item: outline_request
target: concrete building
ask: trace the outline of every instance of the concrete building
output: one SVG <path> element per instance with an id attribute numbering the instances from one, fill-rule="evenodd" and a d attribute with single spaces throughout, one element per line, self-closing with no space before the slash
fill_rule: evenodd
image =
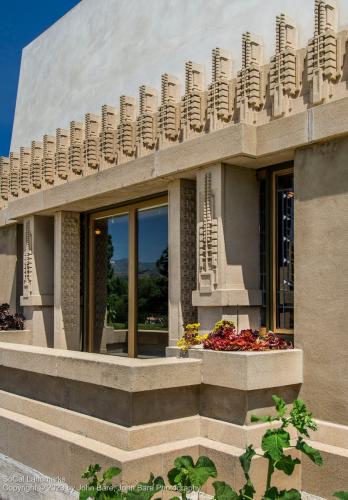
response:
<path id="1" fill-rule="evenodd" d="M 149 0 L 144 13 L 138 1 L 84 0 L 23 51 L 11 154 L 0 159 L 0 301 L 25 314 L 26 330 L 2 334 L 0 345 L 0 451 L 48 475 L 64 477 L 69 484 L 79 486 L 81 471 L 90 463 L 121 466 L 123 482 L 146 479 L 150 471 L 164 475 L 178 454 L 206 454 L 216 462 L 220 478 L 239 488 L 243 479 L 237 459 L 249 442 L 258 446 L 266 425 L 250 423 L 250 414 L 265 414 L 272 405 L 271 394 L 282 395 L 288 403 L 300 395 L 318 418 L 319 431 L 312 438 L 326 460 L 323 470 L 304 460 L 295 477 L 296 487 L 328 499 L 334 491 L 348 489 L 348 379 L 345 374 L 348 346 L 345 336 L 348 300 L 348 31 L 338 27 L 348 20 L 346 4 L 340 18 L 335 0 L 315 0 L 313 28 L 307 43 L 292 19 L 283 13 L 271 20 L 272 10 L 290 2 L 269 1 L 268 20 L 261 30 L 275 38 L 265 53 L 262 39 L 246 29 L 258 19 L 259 1 L 253 1 L 254 21 L 244 3 L 220 0 L 215 3 Z M 175 346 L 185 324 L 199 320 L 203 331 L 208 331 L 221 319 L 233 319 L 240 329 L 264 326 L 294 341 L 295 350 L 257 353 L 189 352 L 188 358 L 178 358 Z M 220 26 L 243 30 L 240 62 L 234 71 L 230 51 L 240 51 Z M 212 46 L 211 77 L 207 84 L 204 65 L 196 61 L 207 43 Z M 251 470 L 259 488 L 266 473 L 262 459 L 255 459 Z M 301 4 L 301 20 L 313 18 L 313 3 L 291 1 L 290 10 Z M 172 74 L 182 60 L 184 84 Z M 116 87 L 122 96 L 116 108 L 113 91 Z M 279 484 L 288 485 L 290 480 L 279 473 Z M 159 76 L 162 67 L 161 92 L 155 89 Z M 139 99 L 131 95 L 139 85 Z"/>

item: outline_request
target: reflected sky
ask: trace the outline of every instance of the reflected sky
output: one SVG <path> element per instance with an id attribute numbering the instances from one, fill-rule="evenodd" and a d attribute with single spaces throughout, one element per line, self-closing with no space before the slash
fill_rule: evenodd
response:
<path id="1" fill-rule="evenodd" d="M 163 206 L 140 211 L 138 213 L 138 262 L 156 262 L 168 245 L 168 206 Z"/>

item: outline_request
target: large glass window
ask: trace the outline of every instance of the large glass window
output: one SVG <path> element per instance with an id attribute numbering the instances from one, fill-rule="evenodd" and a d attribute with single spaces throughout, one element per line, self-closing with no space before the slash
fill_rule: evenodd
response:
<path id="1" fill-rule="evenodd" d="M 283 331 L 293 330 L 294 326 L 294 196 L 293 173 L 280 173 L 275 176 L 274 191 L 275 212 L 274 229 L 274 302 L 275 326 L 276 330 Z"/>
<path id="2" fill-rule="evenodd" d="M 90 351 L 118 355 L 141 356 L 165 356 L 165 348 L 168 344 L 168 210 L 165 197 L 164 198 L 91 215 L 90 219 L 89 314 L 88 343 Z"/>
<path id="3" fill-rule="evenodd" d="M 294 199 L 294 178 L 292 169 L 282 169 L 264 171 L 260 176 L 260 286 L 262 293 L 261 321 L 263 325 L 279 333 L 289 334 L 293 332 L 294 324 Z"/>

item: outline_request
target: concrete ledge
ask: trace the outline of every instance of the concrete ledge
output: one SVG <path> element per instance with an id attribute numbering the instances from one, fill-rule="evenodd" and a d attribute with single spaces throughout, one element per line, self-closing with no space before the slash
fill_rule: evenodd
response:
<path id="1" fill-rule="evenodd" d="M 250 444 L 260 448 L 262 435 L 269 426 L 269 424 L 239 425 L 197 415 L 152 423 L 127 427 L 96 418 L 63 408 L 0 390 L 0 408 L 20 414 L 86 437 L 126 450 L 134 450 L 166 443 L 170 440 L 171 442 L 194 438 L 202 437 L 240 448 L 244 448 Z"/>
<path id="2" fill-rule="evenodd" d="M 192 302 L 193 306 L 231 306 L 235 305 L 242 306 L 257 306 L 262 304 L 261 290 L 236 290 L 232 289 L 228 290 L 215 290 L 209 294 L 201 294 L 198 290 L 192 291 Z"/>
<path id="3" fill-rule="evenodd" d="M 82 482 L 80 478 L 82 472 L 89 464 L 98 463 L 103 467 L 118 466 L 123 470 L 119 479 L 124 483 L 130 485 L 134 484 L 140 480 L 147 480 L 151 471 L 156 475 L 165 476 L 173 464 L 175 457 L 182 455 L 191 455 L 195 461 L 202 454 L 209 456 L 215 463 L 217 467 L 219 480 L 226 481 L 238 490 L 244 481 L 238 457 L 243 453 L 243 449 L 225 444 L 202 437 L 193 438 L 149 447 L 138 450 L 126 451 L 77 434 L 4 409 L 0 409 L 0 451 L 25 464 L 53 477 L 60 476 L 69 484 L 78 489 Z M 257 457 L 253 461 L 251 469 L 252 477 L 259 491 L 267 472 L 267 462 Z M 289 480 L 287 476 L 281 473 L 276 473 L 275 484 L 282 488 L 289 486 Z M 300 489 L 301 479 L 300 467 L 291 478 L 291 485 Z M 211 481 L 205 491 L 212 493 Z"/>
<path id="4" fill-rule="evenodd" d="M 232 352 L 214 351 L 202 349 L 189 349 L 188 354 L 188 359 L 198 359 L 203 361 L 202 370 L 202 384 L 212 385 L 245 391 L 301 384 L 303 381 L 303 354 L 301 349 L 278 350 L 259 352 Z M 166 352 L 168 356 L 179 356 L 180 350 L 175 347 L 168 347 Z"/>
<path id="5" fill-rule="evenodd" d="M 31 345 L 32 343 L 32 332 L 29 330 L 0 330 L 0 343 L 9 343 L 18 344 Z"/>
<path id="6" fill-rule="evenodd" d="M 46 375 L 93 384 L 129 392 L 137 392 L 197 385 L 201 383 L 201 361 L 197 359 L 177 359 L 173 358 L 147 359 L 135 359 L 124 357 L 114 357 L 106 355 L 30 346 L 19 346 L 15 344 L 2 344 L 0 348 L 0 366 Z"/>

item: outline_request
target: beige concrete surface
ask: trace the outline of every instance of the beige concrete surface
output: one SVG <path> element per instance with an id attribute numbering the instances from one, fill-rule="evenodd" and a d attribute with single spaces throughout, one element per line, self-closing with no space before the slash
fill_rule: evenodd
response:
<path id="1" fill-rule="evenodd" d="M 32 332 L 29 330 L 0 330 L 0 342 L 17 344 L 32 345 Z"/>
<path id="2" fill-rule="evenodd" d="M 202 349 L 189 349 L 188 354 L 188 359 L 198 359 L 202 360 L 202 382 L 206 384 L 246 391 L 291 385 L 301 384 L 303 380 L 302 365 L 302 351 L 298 349 L 257 352 L 233 352 L 213 351 Z M 175 347 L 167 347 L 167 355 L 175 357 L 180 355 L 180 349 Z M 218 365 L 219 369 L 215 369 Z"/>
<path id="3" fill-rule="evenodd" d="M 304 350 L 304 382 L 301 394 L 317 418 L 346 425 L 348 409 L 348 380 L 346 376 L 346 368 L 348 356 L 348 346 L 346 339 L 348 283 L 348 180 L 346 161 L 348 150 L 348 140 L 343 138 L 299 150 L 295 158 L 295 190 L 296 194 L 295 213 L 295 252 L 296 256 L 295 279 L 295 325 L 296 345 Z"/>
<path id="4" fill-rule="evenodd" d="M 159 358 L 155 359 L 147 359 L 116 357 L 98 354 L 30 346 L 20 346 L 13 344 L 0 345 L 0 366 L 22 370 L 89 383 L 131 392 L 149 391 L 158 389 L 183 387 L 201 384 L 201 361 L 192 359 Z"/>

